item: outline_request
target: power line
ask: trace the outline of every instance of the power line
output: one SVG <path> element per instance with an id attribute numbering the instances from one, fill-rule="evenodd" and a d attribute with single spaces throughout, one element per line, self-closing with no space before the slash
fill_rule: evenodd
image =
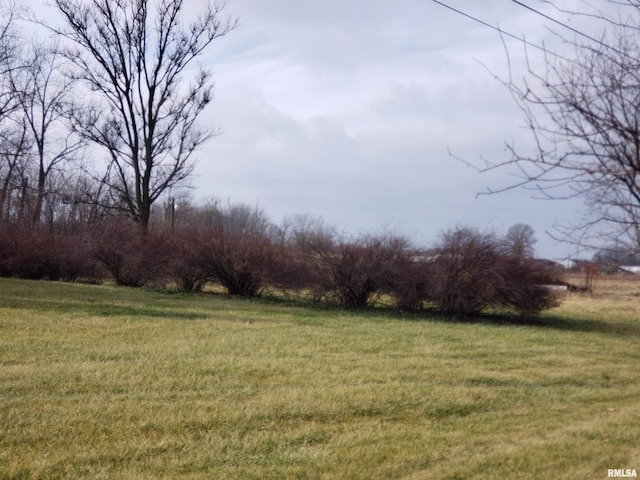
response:
<path id="1" fill-rule="evenodd" d="M 569 62 L 575 63 L 575 61 L 554 52 L 546 49 L 546 48 L 528 41 L 524 38 L 510 33 L 496 26 L 490 24 L 478 18 L 464 12 L 438 0 L 432 0 L 433 2 L 474 21 L 482 25 L 492 29 L 498 32 L 502 35 L 515 39 L 527 45 L 543 51 L 554 56 Z"/>
<path id="2" fill-rule="evenodd" d="M 517 0 L 512 0 L 513 2 L 522 7 L 529 10 L 534 13 L 553 22 L 558 25 L 571 31 L 600 45 L 613 51 L 620 55 L 628 57 L 630 56 L 628 54 L 615 48 L 607 44 L 602 41 L 587 34 L 554 18 L 527 5 Z"/>

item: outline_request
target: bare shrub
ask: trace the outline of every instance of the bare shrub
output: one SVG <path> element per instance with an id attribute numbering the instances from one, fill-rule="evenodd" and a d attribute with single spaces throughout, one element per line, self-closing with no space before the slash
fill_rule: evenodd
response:
<path id="1" fill-rule="evenodd" d="M 195 228 L 182 228 L 172 232 L 167 241 L 168 258 L 165 266 L 166 272 L 168 277 L 175 282 L 178 290 L 186 292 L 197 291 L 201 291 L 210 278 L 204 264 L 203 258 L 208 237 L 203 230 Z"/>
<path id="2" fill-rule="evenodd" d="M 250 236 L 243 236 L 221 230 L 208 231 L 210 238 L 206 244 L 202 259 L 202 264 L 208 277 L 218 282 L 226 289 L 228 294 L 251 297 L 261 295 L 264 285 L 264 275 L 267 265 L 271 259 L 270 245 L 268 239 L 254 233 Z"/>
<path id="3" fill-rule="evenodd" d="M 506 281 L 498 301 L 501 306 L 510 307 L 524 314 L 536 314 L 544 310 L 558 305 L 558 297 L 549 286 L 563 283 L 562 273 L 560 269 L 546 262 L 527 257 L 512 255 L 504 259 L 502 266 L 505 272 Z"/>
<path id="4" fill-rule="evenodd" d="M 91 257 L 85 238 L 81 235 L 68 236 L 56 235 L 45 229 L 35 229 L 13 226 L 12 228 L 3 230 L 0 236 L 0 275 L 37 280 L 53 280 L 74 281 L 81 277 L 89 278 L 94 276 L 94 263 Z"/>
<path id="5" fill-rule="evenodd" d="M 405 255 L 396 263 L 392 272 L 387 281 L 386 292 L 394 298 L 397 310 L 406 312 L 422 310 L 424 303 L 428 298 L 432 280 L 431 263 L 428 257 L 423 253 L 416 252 L 409 255 Z"/>
<path id="6" fill-rule="evenodd" d="M 261 295 L 278 260 L 272 237 L 269 234 L 270 224 L 264 211 L 243 205 L 229 205 L 224 208 L 217 205 L 209 205 L 208 227 L 205 232 L 207 239 L 204 244 L 200 259 L 207 277 L 218 282 L 226 289 L 228 294 L 251 297 Z"/>
<path id="7" fill-rule="evenodd" d="M 4 268 L 9 276 L 35 280 L 41 279 L 52 280 L 59 280 L 61 276 L 60 268 L 56 261 L 57 247 L 54 237 L 38 231 L 33 231 L 27 228 L 15 227 L 8 235 L 7 250 L 5 251 Z"/>
<path id="8" fill-rule="evenodd" d="M 429 299 L 435 303 L 443 313 L 458 315 L 473 315 L 478 313 L 483 309 L 491 305 L 504 282 L 501 271 L 496 271 L 495 265 L 499 262 L 501 253 L 497 247 L 497 239 L 492 235 L 484 234 L 469 228 L 458 228 L 443 233 L 436 246 L 432 263 L 432 270 L 433 280 L 429 293 Z"/>
<path id="9" fill-rule="evenodd" d="M 92 255 L 86 235 L 82 234 L 76 235 L 61 235 L 55 236 L 55 242 L 54 261 L 57 265 L 60 280 L 71 282 L 81 279 L 89 280 L 93 281 L 98 280 L 97 275 L 96 262 Z"/>
<path id="10" fill-rule="evenodd" d="M 308 215 L 297 215 L 286 218 L 277 230 L 276 243 L 280 266 L 280 270 L 275 279 L 280 287 L 290 290 L 310 292 L 314 300 L 318 300 L 322 297 L 323 259 L 330 255 L 334 248 L 335 238 L 335 231 L 330 227 L 326 226 L 321 218 Z"/>
<path id="11" fill-rule="evenodd" d="M 131 220 L 121 217 L 113 217 L 94 227 L 93 236 L 91 243 L 91 251 L 94 257 L 106 271 L 110 273 L 117 285 L 135 287 L 140 287 L 152 282 L 162 282 L 166 275 L 166 260 L 168 256 L 168 250 L 165 240 L 162 235 L 151 232 L 143 235 L 139 229 Z"/>
<path id="12" fill-rule="evenodd" d="M 12 251 L 12 240 L 9 235 L 7 231 L 0 229 L 0 276 L 5 277 L 11 276 L 11 271 L 9 263 L 9 257 Z"/>
<path id="13" fill-rule="evenodd" d="M 552 291 L 544 285 L 554 282 L 555 273 L 546 266 L 526 256 L 514 254 L 507 241 L 492 234 L 483 234 L 472 228 L 463 227 L 451 230 L 442 234 L 436 246 L 431 267 L 432 280 L 428 298 L 443 312 L 447 314 L 466 316 L 476 315 L 489 307 L 512 308 L 522 313 L 535 313 L 555 305 L 556 300 Z"/>
<path id="14" fill-rule="evenodd" d="M 398 264 L 406 264 L 408 243 L 404 238 L 388 234 L 365 236 L 351 240 L 343 239 L 330 244 L 326 241 L 316 243 L 316 247 L 312 252 L 312 256 L 315 260 L 314 270 L 319 291 L 322 296 L 337 303 L 342 306 L 358 308 L 373 305 L 385 291 L 391 289 L 392 280 L 397 274 Z"/>

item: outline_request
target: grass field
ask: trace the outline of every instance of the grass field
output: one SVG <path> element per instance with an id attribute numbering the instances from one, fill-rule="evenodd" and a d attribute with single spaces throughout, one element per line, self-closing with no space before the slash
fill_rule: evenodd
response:
<path id="1" fill-rule="evenodd" d="M 612 468 L 640 469 L 640 282 L 599 279 L 594 296 L 570 294 L 560 306 L 535 320 L 521 323 L 499 318 L 473 322 L 453 322 L 434 317 L 401 316 L 387 311 L 354 312 L 316 308 L 283 301 L 230 299 L 212 294 L 188 295 L 100 286 L 0 279 L 0 479 L 211 479 L 604 479 Z"/>

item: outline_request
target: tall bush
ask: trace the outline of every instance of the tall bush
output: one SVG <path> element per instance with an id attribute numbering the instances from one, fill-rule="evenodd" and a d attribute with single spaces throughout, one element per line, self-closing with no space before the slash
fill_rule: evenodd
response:
<path id="1" fill-rule="evenodd" d="M 522 313 L 535 313 L 555 305 L 556 298 L 551 290 L 544 285 L 556 282 L 556 273 L 544 264 L 524 255 L 515 254 L 505 240 L 493 234 L 487 234 L 468 227 L 460 227 L 443 233 L 436 245 L 430 270 L 431 278 L 428 299 L 436 305 L 443 313 L 464 316 L 476 315 L 490 307 L 512 308 Z"/>
<path id="2" fill-rule="evenodd" d="M 165 281 L 167 276 L 166 265 L 169 254 L 168 246 L 163 235 L 156 232 L 142 234 L 137 226 L 129 219 L 122 217 L 112 217 L 94 226 L 92 230 L 91 251 L 94 257 L 113 278 L 118 286 L 140 287 L 150 283 L 161 283 Z"/>
<path id="3" fill-rule="evenodd" d="M 316 278 L 318 283 L 317 287 L 324 296 L 342 306 L 358 308 L 373 305 L 379 298 L 381 294 L 392 288 L 392 279 L 397 278 L 399 265 L 405 264 L 409 255 L 408 242 L 404 238 L 389 234 L 365 236 L 354 239 L 343 239 L 331 244 L 325 242 L 323 250 L 316 249 L 314 253 Z"/>
<path id="4" fill-rule="evenodd" d="M 84 234 L 64 235 L 56 234 L 45 228 L 30 228 L 15 225 L 10 228 L 3 229 L 0 234 L 0 275 L 37 280 L 53 280 L 74 281 L 82 277 L 89 279 L 95 276 L 95 263 L 91 256 L 89 248 Z"/>
<path id="5" fill-rule="evenodd" d="M 208 278 L 219 283 L 227 290 L 228 294 L 251 297 L 260 295 L 269 283 L 270 277 L 278 262 L 277 252 L 269 232 L 271 225 L 263 211 L 242 205 L 228 205 L 224 208 L 213 204 L 209 209 L 205 233 L 206 238 L 201 251 L 200 260 L 205 273 Z"/>
<path id="6" fill-rule="evenodd" d="M 173 230 L 167 238 L 167 259 L 165 267 L 168 278 L 174 282 L 178 290 L 186 292 L 201 291 L 210 279 L 205 263 L 205 255 L 207 243 L 209 238 L 204 229 L 192 227 Z"/>

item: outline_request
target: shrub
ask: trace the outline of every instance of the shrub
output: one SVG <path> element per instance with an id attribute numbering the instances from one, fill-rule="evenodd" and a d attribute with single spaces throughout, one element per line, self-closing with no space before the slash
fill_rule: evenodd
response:
<path id="1" fill-rule="evenodd" d="M 218 282 L 226 289 L 228 294 L 250 297 L 261 295 L 278 263 L 278 258 L 272 237 L 269 234 L 270 224 L 264 212 L 241 205 L 229 205 L 225 208 L 214 205 L 209 207 L 207 222 L 209 226 L 203 233 L 206 237 L 200 256 L 200 261 L 207 278 Z"/>
<path id="2" fill-rule="evenodd" d="M 555 274 L 548 268 L 539 262 L 526 256 L 514 253 L 504 240 L 492 234 L 484 234 L 470 228 L 463 227 L 451 230 L 442 234 L 436 246 L 430 270 L 431 280 L 427 298 L 446 314 L 467 316 L 476 315 L 485 309 L 493 307 L 512 308 L 522 313 L 536 313 L 557 303 L 553 292 L 544 285 L 554 283 L 552 278 Z"/>
<path id="3" fill-rule="evenodd" d="M 428 293 L 432 282 L 431 263 L 428 258 L 425 258 L 424 254 L 414 253 L 396 264 L 394 270 L 388 279 L 386 292 L 394 298 L 396 307 L 398 310 L 406 312 L 421 310 L 424 306 L 424 302 L 428 299 Z"/>
<path id="4" fill-rule="evenodd" d="M 97 280 L 97 272 L 95 260 L 91 254 L 90 246 L 86 234 L 79 234 L 77 235 L 65 235 L 55 236 L 55 254 L 54 261 L 57 265 L 60 280 L 67 281 L 75 281 L 82 278 L 89 280 Z"/>
<path id="5" fill-rule="evenodd" d="M 406 265 L 409 256 L 408 243 L 403 237 L 384 234 L 375 236 L 365 236 L 352 240 L 342 240 L 331 244 L 325 241 L 314 249 L 311 256 L 316 261 L 314 266 L 317 284 L 317 288 L 322 295 L 342 306 L 358 308 L 373 305 L 382 293 L 392 290 L 392 278 L 398 278 L 399 265 Z"/>
<path id="6" fill-rule="evenodd" d="M 431 269 L 432 280 L 428 296 L 431 301 L 435 303 L 442 312 L 455 315 L 474 315 L 494 303 L 498 291 L 504 282 L 500 271 L 495 268 L 500 259 L 500 253 L 497 248 L 497 242 L 494 236 L 480 233 L 468 228 L 461 228 L 443 233 L 435 249 Z"/>
<path id="7" fill-rule="evenodd" d="M 143 235 L 138 226 L 128 219 L 120 217 L 115 217 L 106 220 L 94 227 L 92 236 L 91 247 L 92 255 L 113 278 L 117 285 L 135 287 L 140 287 L 152 282 L 161 283 L 167 278 L 166 263 L 169 256 L 168 246 L 163 235 L 152 232 Z"/>
<path id="8" fill-rule="evenodd" d="M 322 219 L 306 215 L 296 215 L 285 219 L 274 235 L 276 239 L 275 244 L 279 267 L 272 275 L 273 280 L 279 287 L 290 290 L 310 292 L 314 300 L 318 300 L 323 296 L 322 279 L 323 259 L 333 251 L 335 239 L 335 233 L 332 228 L 326 227 Z"/>
<path id="9" fill-rule="evenodd" d="M 207 277 L 218 282 L 226 289 L 228 294 L 251 297 L 260 295 L 265 285 L 265 276 L 268 271 L 273 260 L 273 253 L 269 239 L 265 236 L 254 233 L 250 235 L 241 235 L 221 230 L 208 232 L 209 240 L 205 243 L 201 258 L 203 267 Z"/>
<path id="10" fill-rule="evenodd" d="M 167 241 L 168 259 L 165 267 L 168 277 L 175 282 L 178 290 L 186 292 L 195 291 L 201 291 L 209 279 L 209 276 L 203 262 L 203 258 L 206 245 L 206 236 L 201 229 L 193 228 L 183 228 L 173 231 L 170 235 Z"/>
<path id="11" fill-rule="evenodd" d="M 560 270 L 542 261 L 527 257 L 512 255 L 505 259 L 503 265 L 506 281 L 505 286 L 500 294 L 499 304 L 506 307 L 510 307 L 524 314 L 536 314 L 544 310 L 558 305 L 557 295 L 548 286 L 562 283 L 562 274 Z"/>
<path id="12" fill-rule="evenodd" d="M 10 276 L 28 279 L 34 279 L 74 281 L 81 277 L 91 277 L 95 275 L 94 264 L 85 237 L 81 235 L 56 235 L 44 229 L 29 229 L 14 226 L 10 229 L 4 229 L 0 238 L 0 274 L 4 276 Z"/>

